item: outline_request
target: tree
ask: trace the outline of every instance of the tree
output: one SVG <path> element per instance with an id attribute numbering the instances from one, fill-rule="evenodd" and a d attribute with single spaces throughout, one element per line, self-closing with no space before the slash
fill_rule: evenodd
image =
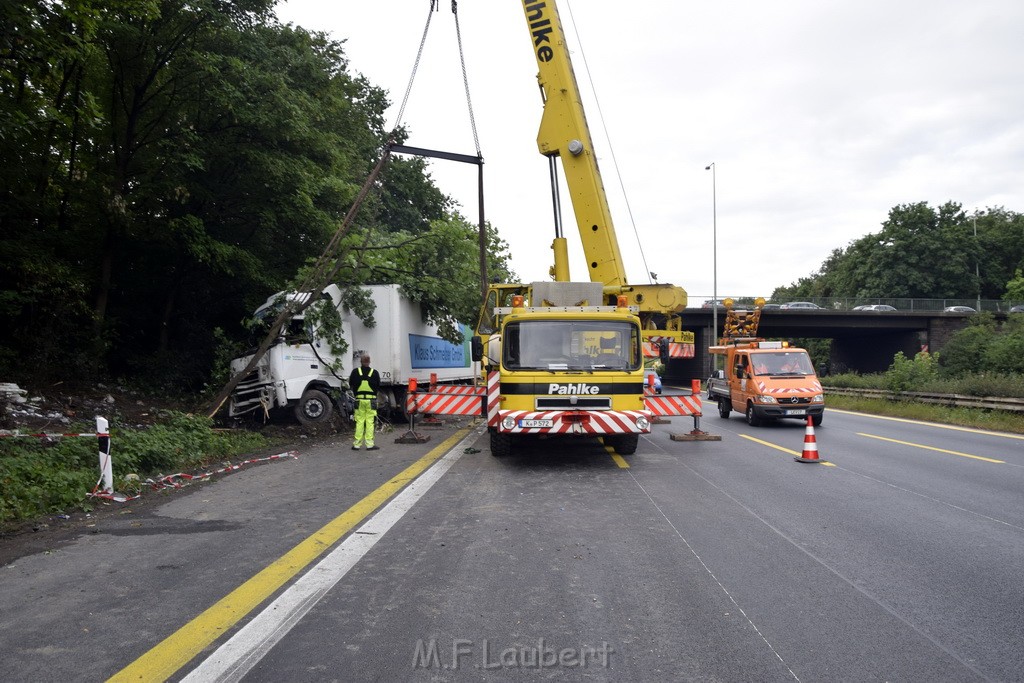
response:
<path id="1" fill-rule="evenodd" d="M 1024 301 L 1024 270 L 1017 268 L 1012 279 L 1006 283 L 1006 290 L 1002 298 L 1008 301 Z"/>

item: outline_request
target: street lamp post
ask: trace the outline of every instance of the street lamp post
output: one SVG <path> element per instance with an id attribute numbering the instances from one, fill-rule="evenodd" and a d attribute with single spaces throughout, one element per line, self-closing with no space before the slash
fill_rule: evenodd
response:
<path id="1" fill-rule="evenodd" d="M 973 218 L 974 238 L 976 253 L 976 271 L 977 293 L 977 311 L 981 313 L 981 288 L 979 258 L 977 248 L 978 244 L 977 223 L 977 211 Z"/>
<path id="2" fill-rule="evenodd" d="M 712 171 L 713 187 L 713 299 L 712 306 L 713 316 L 712 343 L 717 345 L 717 307 L 718 303 L 717 294 L 717 210 L 716 187 L 716 174 L 715 163 L 713 162 L 704 169 Z M 713 356 L 712 361 L 712 370 L 714 370 L 715 361 Z"/>

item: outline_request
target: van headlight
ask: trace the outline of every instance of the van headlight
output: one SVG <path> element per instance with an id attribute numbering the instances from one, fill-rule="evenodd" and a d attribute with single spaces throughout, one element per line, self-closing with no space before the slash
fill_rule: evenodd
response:
<path id="1" fill-rule="evenodd" d="M 824 403 L 824 399 L 823 394 L 817 394 L 819 395 L 814 395 L 811 399 L 811 403 L 818 404 L 822 404 Z"/>
<path id="2" fill-rule="evenodd" d="M 776 398 L 772 396 L 766 395 L 755 396 L 755 402 L 763 404 L 777 404 L 778 402 Z"/>

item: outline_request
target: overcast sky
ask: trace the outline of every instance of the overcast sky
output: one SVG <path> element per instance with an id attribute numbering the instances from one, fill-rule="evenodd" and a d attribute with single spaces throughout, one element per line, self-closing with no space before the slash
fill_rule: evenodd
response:
<path id="1" fill-rule="evenodd" d="M 902 203 L 959 201 L 968 213 L 994 206 L 1024 212 L 1024 3 L 1019 0 L 865 0 L 843 3 L 816 0 L 692 2 L 681 0 L 558 0 L 629 280 L 644 284 L 650 272 L 689 291 L 692 306 L 715 291 L 714 244 L 717 240 L 717 296 L 766 295 L 816 271 L 831 251 L 879 228 L 891 208 Z M 460 0 L 458 12 L 473 110 L 484 160 L 486 216 L 511 246 L 512 266 L 524 281 L 547 279 L 553 230 L 547 163 L 535 144 L 542 109 L 536 82 L 537 67 L 520 1 Z M 344 40 L 351 68 L 391 94 L 387 125 L 394 126 L 429 14 L 430 0 L 371 0 L 361 1 L 287 0 L 278 6 L 279 19 Z M 403 120 L 410 132 L 409 145 L 475 155 L 450 1 L 439 0 Z M 478 216 L 476 166 L 433 160 L 430 173 L 441 190 L 456 199 L 472 223 Z M 573 279 L 588 279 L 570 205 L 563 206 Z M 715 162 L 715 188 L 706 165 Z"/>

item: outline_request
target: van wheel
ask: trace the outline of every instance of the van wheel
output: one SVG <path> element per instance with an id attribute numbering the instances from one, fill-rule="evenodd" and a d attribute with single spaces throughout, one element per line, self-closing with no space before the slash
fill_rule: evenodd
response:
<path id="1" fill-rule="evenodd" d="M 812 415 L 812 424 L 814 427 L 818 427 L 822 425 L 823 419 L 823 414 Z"/>
<path id="2" fill-rule="evenodd" d="M 731 411 L 731 403 L 729 399 L 721 398 L 718 401 L 718 410 L 720 417 L 725 419 L 729 418 Z"/>
<path id="3" fill-rule="evenodd" d="M 303 394 L 295 408 L 295 416 L 300 423 L 306 426 L 318 426 L 328 423 L 333 415 L 334 407 L 329 397 L 322 391 L 315 389 L 308 389 Z"/>
<path id="4" fill-rule="evenodd" d="M 751 426 L 756 427 L 761 425 L 761 420 L 756 417 L 752 403 L 748 403 L 746 411 L 746 419 L 747 423 Z"/>

